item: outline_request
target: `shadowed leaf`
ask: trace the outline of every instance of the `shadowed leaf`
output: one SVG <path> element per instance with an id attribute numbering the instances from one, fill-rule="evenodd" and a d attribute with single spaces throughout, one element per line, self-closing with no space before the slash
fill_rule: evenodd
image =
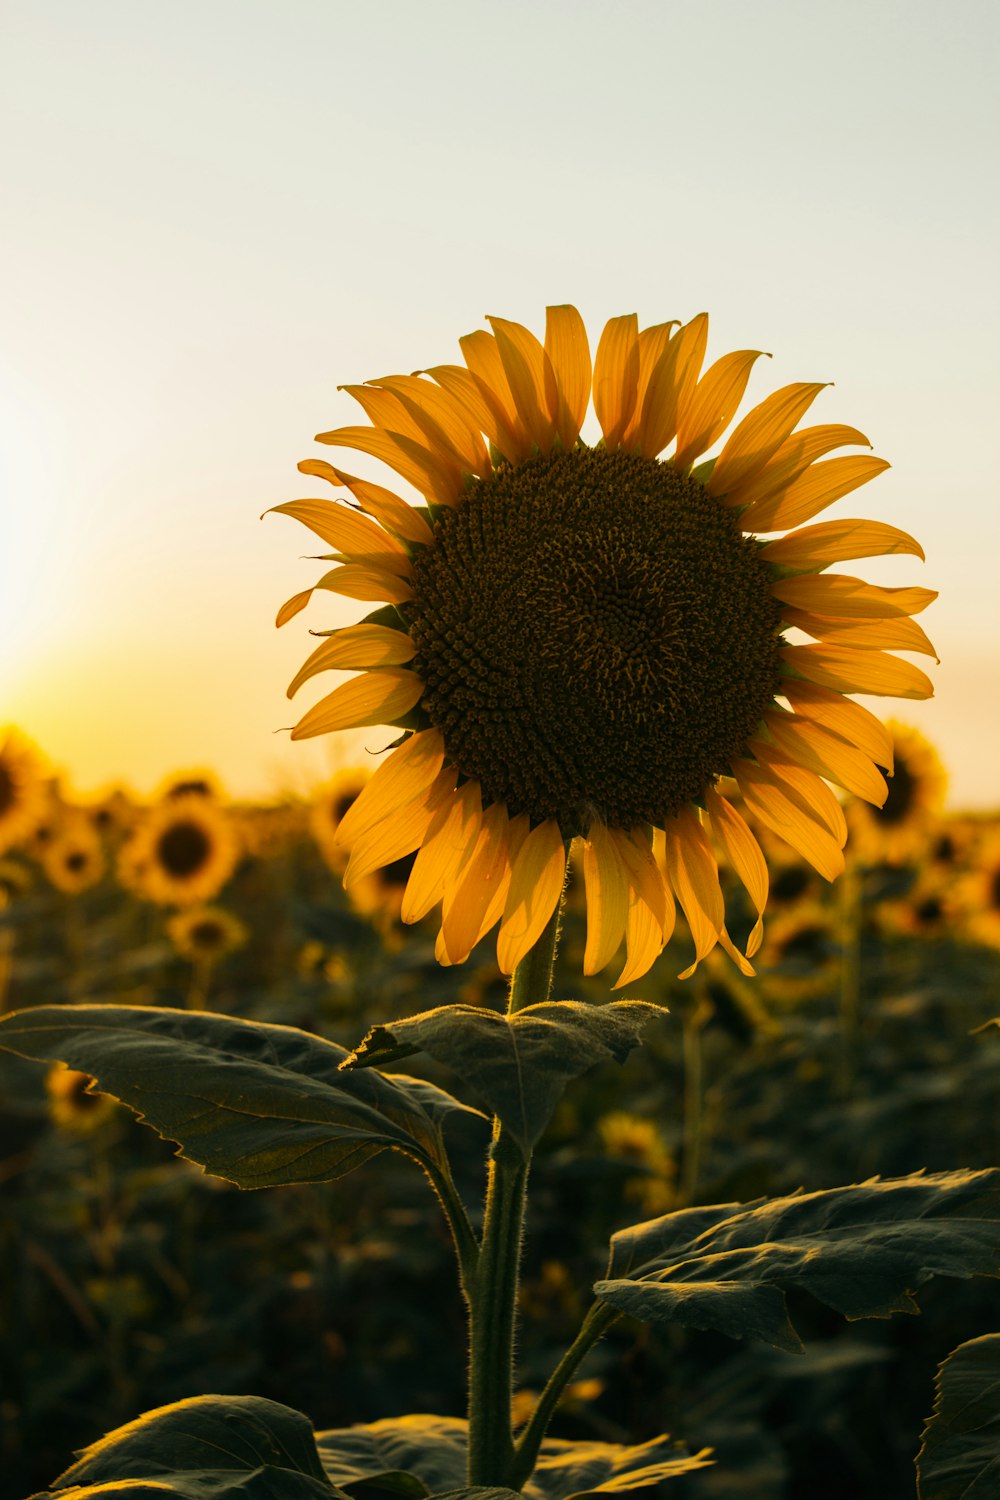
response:
<path id="1" fill-rule="evenodd" d="M 918 1311 L 913 1295 L 931 1276 L 1000 1275 L 1000 1170 L 915 1175 L 748 1204 L 692 1209 L 622 1230 L 613 1237 L 608 1277 L 594 1286 L 597 1295 L 618 1309 L 646 1321 L 680 1323 L 741 1337 L 758 1338 L 787 1350 L 801 1347 L 787 1316 L 784 1292 L 795 1286 L 851 1319 Z"/>
<path id="2" fill-rule="evenodd" d="M 621 1064 L 640 1040 L 643 1027 L 651 1017 L 665 1014 L 661 1008 L 643 1002 L 619 1001 L 600 1007 L 570 1001 L 538 1003 L 508 1017 L 491 1010 L 464 1005 L 446 1006 L 374 1028 L 344 1064 L 345 1068 L 378 1067 L 423 1050 L 460 1073 L 499 1118 L 524 1151 L 530 1151 L 544 1132 L 566 1084 L 602 1061 L 613 1059 Z"/>
<path id="3" fill-rule="evenodd" d="M 301 1412 L 258 1397 L 200 1396 L 153 1410 L 97 1441 L 36 1500 L 107 1500 L 123 1494 L 142 1500 L 172 1495 L 177 1500 L 220 1500 L 238 1495 L 244 1500 L 328 1500 L 339 1494 L 323 1472 L 310 1422 Z"/>
<path id="4" fill-rule="evenodd" d="M 167 1139 L 178 1142 L 183 1156 L 245 1189 L 340 1178 L 385 1148 L 396 1148 L 427 1165 L 443 1162 L 442 1122 L 452 1112 L 477 1114 L 432 1085 L 411 1078 L 341 1072 L 346 1049 L 294 1028 L 249 1022 L 221 1015 L 129 1006 L 58 1006 L 16 1012 L 0 1020 L 0 1045 L 29 1058 L 62 1062 L 97 1079 L 100 1089 L 117 1097 Z"/>
<path id="5" fill-rule="evenodd" d="M 404 1470 L 420 1479 L 435 1500 L 444 1496 L 499 1497 L 510 1495 L 511 1491 L 464 1487 L 467 1424 L 462 1419 L 427 1415 L 413 1415 L 317 1434 L 317 1446 L 330 1482 L 344 1488 L 360 1476 L 378 1477 Z M 520 1492 L 530 1500 L 582 1500 L 587 1495 L 622 1494 L 651 1487 L 664 1480 L 708 1465 L 708 1450 L 692 1456 L 664 1435 L 639 1445 L 544 1440 L 535 1472 Z"/>
<path id="6" fill-rule="evenodd" d="M 917 1465 L 919 1500 L 993 1500 L 1000 1492 L 1000 1334 L 989 1334 L 960 1345 L 941 1365 L 937 1375 L 934 1412 L 925 1427 Z"/>

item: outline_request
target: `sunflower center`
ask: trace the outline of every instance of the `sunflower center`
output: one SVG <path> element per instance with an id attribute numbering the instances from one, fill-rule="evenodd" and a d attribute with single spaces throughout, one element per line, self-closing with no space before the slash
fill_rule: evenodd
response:
<path id="1" fill-rule="evenodd" d="M 414 664 L 426 686 L 421 706 L 443 735 L 448 755 L 463 776 L 480 781 L 484 803 L 505 802 L 511 815 L 527 811 L 534 820 L 555 819 L 566 836 L 586 830 L 595 819 L 623 829 L 658 821 L 700 796 L 743 750 L 779 685 L 779 609 L 769 591 L 770 573 L 732 514 L 671 464 L 632 455 L 580 448 L 495 471 L 436 520 L 434 546 L 419 551 L 414 563 L 414 600 L 407 607 L 417 652 Z"/>
<path id="2" fill-rule="evenodd" d="M 162 866 L 170 875 L 181 878 L 191 875 L 204 864 L 210 852 L 210 841 L 206 833 L 198 824 L 191 822 L 176 822 L 166 829 L 159 839 L 157 845 L 157 855 Z"/>

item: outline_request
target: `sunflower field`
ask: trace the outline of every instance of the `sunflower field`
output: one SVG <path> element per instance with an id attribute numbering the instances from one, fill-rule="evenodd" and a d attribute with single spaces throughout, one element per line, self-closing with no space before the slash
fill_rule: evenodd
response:
<path id="1" fill-rule="evenodd" d="M 942 815 L 943 772 L 926 740 L 898 724 L 894 791 L 881 815 L 852 803 L 848 876 L 831 888 L 790 851 L 771 846 L 771 915 L 754 982 L 723 960 L 681 983 L 685 938 L 678 934 L 644 994 L 667 1009 L 622 1067 L 608 1060 L 565 1093 L 536 1152 L 536 1195 L 525 1243 L 515 1418 L 523 1421 L 585 1309 L 583 1289 L 602 1271 L 609 1231 L 693 1204 L 741 1202 L 871 1178 L 992 1166 L 1000 1154 L 1000 1032 L 980 1029 L 995 1016 L 1000 968 L 1000 823 Z M 145 1411 L 202 1394 L 251 1394 L 309 1412 L 320 1430 L 421 1410 L 459 1418 L 463 1410 L 463 1305 L 452 1284 L 448 1235 L 425 1182 L 398 1156 L 360 1167 L 348 1184 L 244 1192 L 186 1161 L 81 1072 L 6 1055 L 2 1109 L 2 1492 L 16 1497 L 48 1484 L 81 1447 Z M 404 928 L 398 914 L 412 858 L 388 867 L 345 896 L 333 835 L 367 775 L 345 771 L 307 804 L 233 805 L 209 774 L 180 774 L 147 806 L 118 789 L 86 804 L 63 795 L 25 741 L 12 736 L 1 764 L 20 779 L 4 824 L 0 974 L 5 1008 L 100 1003 L 185 1009 L 304 1028 L 350 1049 L 375 1025 L 442 1005 L 502 1008 L 507 985 L 485 940 L 460 968 L 435 962 L 433 924 Z M 569 1439 L 642 1445 L 667 1429 L 674 1453 L 712 1452 L 717 1465 L 669 1480 L 669 1494 L 909 1496 L 922 1425 L 933 1410 L 935 1369 L 956 1346 L 998 1326 L 995 1283 L 952 1279 L 927 1286 L 919 1315 L 848 1324 L 802 1292 L 791 1300 L 805 1353 L 624 1319 L 590 1355 L 565 1392 L 557 1431 Z M 586 927 L 578 885 L 570 885 L 554 995 L 603 1004 L 608 984 L 579 975 Z M 456 1163 L 471 1187 L 486 1144 L 482 1131 L 470 1131 Z"/>

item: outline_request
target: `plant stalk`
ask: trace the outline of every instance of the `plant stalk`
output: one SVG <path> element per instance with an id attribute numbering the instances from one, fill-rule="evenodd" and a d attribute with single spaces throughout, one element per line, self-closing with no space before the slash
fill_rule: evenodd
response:
<path id="1" fill-rule="evenodd" d="M 616 1310 L 602 1302 L 595 1302 L 588 1311 L 576 1337 L 551 1375 L 527 1424 L 516 1445 L 510 1487 L 519 1490 L 527 1481 L 534 1469 L 547 1428 L 567 1386 L 587 1353 L 604 1333 L 621 1316 Z"/>

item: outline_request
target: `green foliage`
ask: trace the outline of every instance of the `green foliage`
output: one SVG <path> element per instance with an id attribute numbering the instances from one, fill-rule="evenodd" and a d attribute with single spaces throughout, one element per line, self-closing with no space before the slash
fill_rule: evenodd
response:
<path id="1" fill-rule="evenodd" d="M 340 1494 L 324 1475 L 309 1419 L 293 1409 L 260 1398 L 203 1396 L 186 1400 L 150 1412 L 109 1434 L 85 1450 L 78 1462 L 64 1472 L 39 1500 L 96 1500 L 126 1494 L 139 1500 L 171 1495 L 178 1500 L 218 1500 L 238 1496 L 243 1500 L 327 1500 Z"/>
<path id="2" fill-rule="evenodd" d="M 445 1494 L 477 1496 L 509 1496 L 513 1491 L 459 1488 L 465 1475 L 467 1423 L 459 1418 L 413 1415 L 317 1434 L 316 1443 L 330 1483 L 355 1494 L 358 1476 L 366 1477 L 377 1489 L 395 1482 L 402 1471 L 421 1480 L 420 1494 L 440 1498 Z M 553 1439 L 543 1441 L 537 1467 L 521 1493 L 530 1500 L 586 1500 L 586 1496 L 635 1492 L 703 1468 L 711 1462 L 707 1450 L 691 1455 L 668 1437 L 663 1436 L 635 1445 Z"/>
<path id="3" fill-rule="evenodd" d="M 474 1088 L 526 1154 L 534 1148 L 549 1123 L 566 1083 L 582 1075 L 598 1062 L 611 1058 L 621 1064 L 639 1041 L 646 1022 L 663 1011 L 644 1002 L 620 1001 L 599 1007 L 568 1001 L 540 1003 L 508 1016 L 466 1005 L 449 1005 L 373 1028 L 343 1065 L 346 1069 L 381 1067 L 423 1050 L 455 1071 Z"/>
<path id="4" fill-rule="evenodd" d="M 922 1446 L 917 1461 L 919 1500 L 992 1500 L 1000 1490 L 1000 1334 L 989 1334 L 960 1345 L 942 1364 L 937 1375 L 934 1413 L 924 1429 Z"/>
<path id="5" fill-rule="evenodd" d="M 63 1062 L 94 1077 L 101 1089 L 122 1100 L 165 1138 L 180 1143 L 181 1154 L 213 1173 L 246 1189 L 340 1178 L 388 1147 L 404 1152 L 432 1170 L 446 1165 L 441 1126 L 451 1113 L 478 1114 L 431 1084 L 404 1077 L 341 1071 L 345 1049 L 302 1031 L 205 1013 L 112 1006 L 38 1007 L 0 1019 L 0 1044 L 24 1057 Z"/>
<path id="6" fill-rule="evenodd" d="M 733 1205 L 685 1211 L 624 1230 L 613 1236 L 608 1278 L 595 1284 L 596 1295 L 616 1308 L 646 1321 L 681 1324 L 764 1341 L 783 1349 L 799 1349 L 800 1341 L 788 1318 L 785 1292 L 798 1287 L 851 1320 L 918 1310 L 912 1294 L 933 1276 L 1000 1275 L 1000 1170 L 912 1176 L 759 1202 L 741 1209 Z"/>

